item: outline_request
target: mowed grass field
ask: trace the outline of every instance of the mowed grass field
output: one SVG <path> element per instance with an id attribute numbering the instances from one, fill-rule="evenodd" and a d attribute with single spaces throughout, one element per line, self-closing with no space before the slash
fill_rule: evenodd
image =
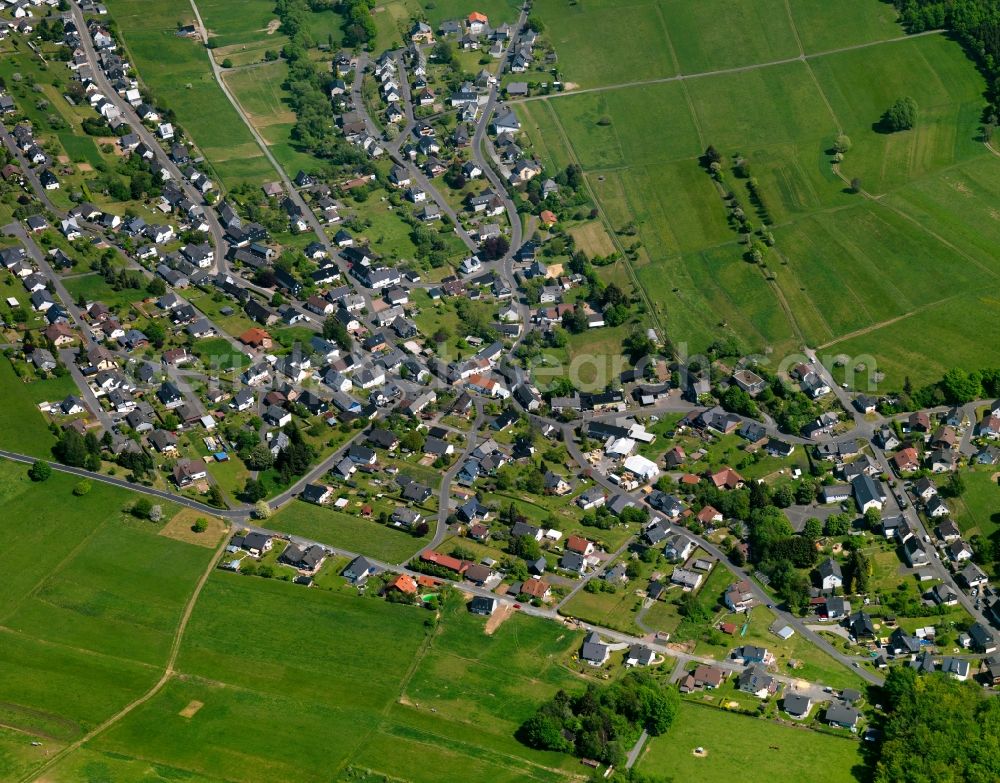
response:
<path id="1" fill-rule="evenodd" d="M 426 542 L 427 538 L 417 538 L 407 532 L 380 524 L 372 519 L 366 519 L 329 508 L 324 508 L 298 500 L 286 504 L 273 518 L 275 528 L 297 535 L 304 536 L 331 546 L 355 552 L 361 552 L 386 562 L 402 562 L 420 550 Z"/>
<path id="2" fill-rule="evenodd" d="M 580 638 L 554 624 L 524 617 L 511 618 L 490 637 L 483 635 L 484 620 L 470 616 L 462 607 L 447 610 L 435 629 L 424 622 L 432 616 L 424 610 L 351 595 L 218 572 L 211 576 L 195 609 L 178 663 L 179 675 L 166 688 L 76 755 L 69 756 L 50 776 L 55 781 L 79 780 L 82 770 L 100 765 L 109 780 L 132 780 L 144 764 L 170 779 L 254 781 L 291 780 L 347 780 L 355 769 L 419 783 L 461 779 L 472 782 L 564 781 L 579 763 L 569 756 L 529 751 L 511 736 L 517 725 L 559 687 L 581 688 L 582 684 L 558 663 Z"/>
<path id="3" fill-rule="evenodd" d="M 157 98 L 174 110 L 181 125 L 201 149 L 223 183 L 229 186 L 245 181 L 262 182 L 275 178 L 275 173 L 238 114 L 228 101 L 215 81 L 204 46 L 196 40 L 175 36 L 177 23 L 190 23 L 194 15 L 187 0 L 112 0 L 107 6 L 122 33 L 127 47 L 142 79 Z"/>
<path id="4" fill-rule="evenodd" d="M 1000 213 L 995 209 L 1000 162 L 977 138 L 985 83 L 958 45 L 940 34 L 905 37 L 890 5 L 872 0 L 855 0 L 835 7 L 815 2 L 660 2 L 618 8 L 622 14 L 639 14 L 660 37 L 657 51 L 599 21 L 613 3 L 568 4 L 561 0 L 543 0 L 535 7 L 555 41 L 570 19 L 582 14 L 605 36 L 604 46 L 574 51 L 573 41 L 556 42 L 564 82 L 576 82 L 584 90 L 521 103 L 518 108 L 535 153 L 552 169 L 579 162 L 608 229 L 628 248 L 639 242 L 633 266 L 672 342 L 698 352 L 720 335 L 735 334 L 747 348 L 780 357 L 806 344 L 836 353 L 873 356 L 888 388 L 898 388 L 907 374 L 916 384 L 932 381 L 958 360 L 971 369 L 989 363 L 997 306 L 988 292 L 1000 274 L 994 250 L 1000 240 Z M 697 159 L 710 143 L 729 161 L 736 153 L 748 160 L 770 214 L 777 243 L 763 268 L 746 264 L 737 235 L 728 227 L 723 199 Z M 875 129 L 882 112 L 900 95 L 912 96 L 920 107 L 915 130 L 887 135 Z M 625 79 L 615 74 L 617 53 L 634 45 L 645 54 L 642 67 L 628 67 Z M 829 151 L 839 131 L 854 142 L 837 175 Z M 726 185 L 750 208 L 745 181 L 728 174 Z M 850 193 L 846 184 L 857 177 L 869 196 Z M 656 64 L 665 51 L 672 54 L 672 65 Z"/>
<path id="5" fill-rule="evenodd" d="M 752 770 L 752 779 L 781 783 L 817 779 L 830 783 L 852 783 L 858 779 L 851 769 L 864 763 L 860 742 L 730 713 L 685 702 L 681 704 L 679 715 L 667 734 L 651 739 L 638 763 L 638 770 L 653 775 L 668 775 L 678 780 L 694 779 L 710 783 L 747 779 L 748 770 Z M 704 757 L 695 756 L 693 752 L 699 746 L 707 753 Z M 815 777 L 821 768 L 821 778 Z"/>
<path id="6" fill-rule="evenodd" d="M 0 361 L 0 399 L 4 400 L 0 408 L 0 447 L 6 450 L 44 458 L 51 458 L 51 448 L 56 442 L 56 438 L 49 429 L 43 416 L 37 407 L 37 403 L 61 401 L 71 390 L 62 379 L 43 380 L 26 383 L 16 375 L 10 361 L 5 358 Z M 66 377 L 72 384 L 72 378 Z"/>
<path id="7" fill-rule="evenodd" d="M 273 29 L 269 32 L 269 23 L 279 21 L 274 11 L 276 5 L 270 0 L 241 0 L 237 4 L 227 0 L 197 0 L 197 5 L 210 37 L 215 39 L 218 48 L 222 48 L 259 41 L 274 39 L 277 34 Z"/>
<path id="8" fill-rule="evenodd" d="M 53 748 L 78 738 L 145 691 L 159 676 L 177 625 L 198 578 L 212 558 L 211 550 L 158 535 L 160 526 L 135 520 L 121 511 L 136 497 L 124 490 L 96 482 L 83 497 L 72 494 L 77 478 L 56 472 L 42 485 L 29 481 L 25 465 L 0 460 L 0 498 L 5 545 L 0 554 L 0 565 L 6 576 L 0 596 L 0 723 L 19 732 L 20 742 L 11 742 L 11 753 L 25 769 L 40 763 Z M 41 748 L 24 749 L 32 739 L 42 740 Z M 164 503 L 164 515 L 169 518 L 177 508 Z M 7 739 L 0 735 L 0 758 L 4 757 Z"/>
<path id="9" fill-rule="evenodd" d="M 299 169 L 314 170 L 321 165 L 320 161 L 308 154 L 300 152 L 294 147 L 291 133 L 297 117 L 286 102 L 290 94 L 281 87 L 287 77 L 288 67 L 284 61 L 279 61 L 223 72 L 223 77 L 252 124 L 264 139 L 279 162 L 293 177 Z"/>
<path id="10" fill-rule="evenodd" d="M 462 602 L 445 607 L 439 620 L 423 608 L 395 605 L 342 588 L 309 590 L 286 582 L 213 571 L 198 596 L 182 639 L 174 674 L 156 694 L 43 774 L 48 781 L 202 781 L 353 780 L 365 772 L 418 783 L 460 779 L 476 783 L 559 783 L 573 778 L 579 763 L 568 755 L 530 751 L 513 738 L 518 725 L 559 688 L 580 690 L 584 683 L 563 664 L 580 643 L 580 634 L 545 620 L 514 615 L 487 637 L 483 619 L 469 615 Z M 0 755 L 4 779 L 17 779 L 143 694 L 159 679 L 184 608 L 215 552 L 212 547 L 160 533 L 166 525 L 137 521 L 121 511 L 135 498 L 130 492 L 96 482 L 83 497 L 71 493 L 77 478 L 56 473 L 44 484 L 32 484 L 23 465 L 0 461 L 0 499 L 5 541 L 0 566 L 8 576 L 0 598 Z M 165 503 L 166 520 L 178 510 Z"/>

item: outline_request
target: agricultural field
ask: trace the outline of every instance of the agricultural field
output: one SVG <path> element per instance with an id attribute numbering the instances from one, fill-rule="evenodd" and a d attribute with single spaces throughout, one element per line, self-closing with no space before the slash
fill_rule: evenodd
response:
<path id="1" fill-rule="evenodd" d="M 367 769 L 420 783 L 461 777 L 473 781 L 567 781 L 578 762 L 567 755 L 530 751 L 513 738 L 514 729 L 536 708 L 539 699 L 583 684 L 562 664 L 579 643 L 579 635 L 546 620 L 514 616 L 486 636 L 483 619 L 467 614 L 460 600 L 447 603 L 437 624 L 426 611 L 359 596 L 336 575 L 327 590 L 215 571 L 208 577 L 186 626 L 173 676 L 158 693 L 44 774 L 52 781 L 181 779 L 190 781 L 341 780 Z M 0 756 L 6 769 L 26 774 L 144 692 L 159 678 L 183 610 L 213 554 L 224 525 L 213 519 L 206 534 L 189 530 L 198 514 L 164 504 L 164 523 L 141 522 L 123 512 L 135 495 L 97 482 L 82 496 L 73 495 L 75 477 L 56 473 L 43 485 L 30 483 L 23 465 L 0 461 L 0 490 L 7 543 L 0 560 L 9 578 L 1 601 L 0 690 Z M 219 740 L 238 726 L 242 738 L 239 744 Z M 23 732 L 43 743 L 31 748 Z M 36 513 L 43 495 L 47 514 Z"/>
<path id="2" fill-rule="evenodd" d="M 563 781 L 577 762 L 568 756 L 529 751 L 511 737 L 518 723 L 533 711 L 539 699 L 578 682 L 558 663 L 579 637 L 540 620 L 514 617 L 487 637 L 481 619 L 470 617 L 461 606 L 446 608 L 438 625 L 426 625 L 426 611 L 320 589 L 306 590 L 286 583 L 219 573 L 212 574 L 194 610 L 177 665 L 181 676 L 78 754 L 71 755 L 49 775 L 54 781 L 75 780 L 84 769 L 103 769 L 115 779 L 131 780 L 140 761 L 172 779 L 260 781 L 279 779 L 341 780 L 366 769 L 420 783 L 458 777 L 474 781 Z M 238 743 L 216 741 L 238 725 L 242 740 Z"/>
<path id="3" fill-rule="evenodd" d="M 150 91 L 176 113 L 178 121 L 200 148 L 224 185 L 231 185 L 246 181 L 257 183 L 275 179 L 275 172 L 262 153 L 237 112 L 232 107 L 214 79 L 204 45 L 192 39 L 178 37 L 175 33 L 177 25 L 191 22 L 193 14 L 189 3 L 184 0 L 162 0 L 152 5 L 142 0 L 112 0 L 108 7 L 118 25 L 131 56 Z"/>
<path id="4" fill-rule="evenodd" d="M 197 5 L 210 39 L 215 39 L 216 49 L 214 53 L 218 56 L 220 50 L 224 50 L 228 47 L 262 41 L 278 49 L 287 39 L 283 36 L 278 36 L 276 30 L 278 19 L 274 12 L 275 4 L 269 0 L 242 0 L 238 3 L 233 3 L 228 0 L 198 0 Z"/>
<path id="5" fill-rule="evenodd" d="M 754 779 L 783 783 L 813 778 L 817 769 L 823 769 L 822 778 L 830 783 L 854 783 L 854 768 L 865 764 L 861 742 L 802 729 L 683 702 L 677 719 L 669 732 L 650 741 L 638 764 L 639 770 L 652 775 L 670 774 L 680 779 L 696 779 L 710 783 L 743 779 L 747 776 L 748 763 L 752 765 Z M 705 755 L 695 756 L 695 748 L 702 748 Z"/>
<path id="6" fill-rule="evenodd" d="M 6 576 L 0 611 L 4 642 L 0 647 L 0 711 L 4 725 L 43 739 L 43 744 L 27 757 L 23 733 L 16 752 L 24 765 L 35 765 L 52 748 L 76 739 L 148 688 L 158 677 L 183 610 L 200 575 L 212 559 L 212 550 L 157 534 L 165 525 L 137 521 L 122 511 L 136 497 L 129 492 L 97 482 L 83 495 L 73 494 L 78 478 L 56 472 L 42 485 L 28 480 L 25 465 L 0 461 L 0 494 L 4 509 L 3 522 L 6 545 L 0 559 Z M 164 519 L 172 518 L 177 508 L 165 502 Z M 6 740 L 0 736 L 0 756 L 5 752 Z"/>
<path id="7" fill-rule="evenodd" d="M 294 149 L 291 132 L 296 120 L 294 113 L 287 104 L 289 94 L 281 87 L 287 76 L 288 68 L 284 61 L 279 61 L 223 71 L 223 77 L 253 126 L 261 135 L 281 165 L 293 175 L 300 169 L 312 170 L 320 165 L 318 159 Z"/>
<path id="8" fill-rule="evenodd" d="M 542 0 L 534 7 L 559 53 L 560 75 L 568 91 L 515 103 L 534 153 L 552 170 L 579 162 L 604 224 L 632 254 L 631 263 L 672 343 L 695 353 L 722 334 L 735 334 L 750 349 L 780 357 L 807 344 L 834 355 L 873 356 L 889 388 L 898 388 L 907 374 L 916 385 L 935 380 L 947 366 L 986 364 L 997 304 L 982 294 L 982 283 L 999 275 L 993 249 L 1000 237 L 992 210 L 1000 161 L 977 139 L 985 82 L 957 43 L 938 33 L 906 37 L 889 3 L 853 0 L 844 9 L 815 2 L 643 3 L 622 9 L 611 3 L 568 4 L 560 0 Z M 710 143 L 720 152 L 726 169 L 724 185 L 750 204 L 746 182 L 731 170 L 736 156 L 746 160 L 764 207 L 752 206 L 754 221 L 769 220 L 775 241 L 762 266 L 745 263 L 738 234 L 728 225 L 722 193 L 698 161 Z M 918 104 L 917 127 L 902 133 L 879 132 L 880 115 L 902 94 Z M 840 166 L 834 167 L 831 146 L 840 132 L 853 142 Z M 632 65 L 622 51 L 641 53 L 641 63 Z M 600 45 L 581 45 L 587 34 L 600 36 Z M 851 193 L 851 180 L 859 181 L 863 193 Z M 593 31 L 577 35 L 571 30 L 589 25 Z"/>

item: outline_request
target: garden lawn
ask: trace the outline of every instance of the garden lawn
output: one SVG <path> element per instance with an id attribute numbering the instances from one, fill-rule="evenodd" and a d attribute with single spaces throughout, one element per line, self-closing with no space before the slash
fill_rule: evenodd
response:
<path id="1" fill-rule="evenodd" d="M 822 769 L 822 779 L 829 783 L 854 783 L 857 779 L 853 771 L 864 764 L 860 742 L 778 724 L 765 720 L 726 712 L 720 709 L 683 702 L 676 720 L 666 734 L 651 740 L 638 765 L 640 771 L 652 775 L 670 774 L 678 779 L 695 779 L 709 783 L 719 783 L 746 778 L 748 764 L 752 764 L 753 778 L 781 783 L 813 779 L 817 769 Z M 706 751 L 705 757 L 695 757 L 693 750 L 700 747 Z"/>
<path id="2" fill-rule="evenodd" d="M 374 558 L 394 563 L 404 561 L 421 549 L 427 539 L 417 538 L 404 531 L 380 524 L 373 519 L 366 519 L 329 508 L 323 508 L 300 500 L 288 504 L 269 521 L 269 525 L 282 531 L 310 538 L 328 545 L 354 552 L 362 552 Z"/>

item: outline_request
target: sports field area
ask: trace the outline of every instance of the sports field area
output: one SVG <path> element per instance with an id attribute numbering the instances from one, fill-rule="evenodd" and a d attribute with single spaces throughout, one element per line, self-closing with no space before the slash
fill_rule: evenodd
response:
<path id="1" fill-rule="evenodd" d="M 978 138 L 985 82 L 957 43 L 938 33 L 906 37 L 891 6 L 874 0 L 855 0 L 835 5 L 775 0 L 611 3 L 541 0 L 534 6 L 559 54 L 561 77 L 570 91 L 516 104 L 537 155 L 554 169 L 575 161 L 582 166 L 607 228 L 627 247 L 640 242 L 633 265 L 673 343 L 695 352 L 726 332 L 737 335 L 748 349 L 769 351 L 777 358 L 803 345 L 822 349 L 820 355 L 874 355 L 889 387 L 933 381 L 949 366 L 982 367 L 1000 336 L 1000 304 L 985 293 L 998 276 L 1000 161 Z M 698 159 L 709 144 L 728 162 L 737 154 L 746 160 L 766 204 L 775 241 L 762 266 L 746 263 L 738 236 L 727 223 L 723 196 Z M 919 112 L 914 130 L 888 134 L 874 129 L 882 114 L 897 97 L 914 97 Z M 837 173 L 830 149 L 839 132 L 853 142 Z M 746 183 L 729 172 L 725 183 L 747 203 Z M 855 178 L 864 192 L 850 192 Z"/>

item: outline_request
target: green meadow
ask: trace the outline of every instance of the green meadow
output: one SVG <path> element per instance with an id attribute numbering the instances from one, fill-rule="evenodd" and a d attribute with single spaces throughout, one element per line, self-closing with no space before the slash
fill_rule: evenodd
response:
<path id="1" fill-rule="evenodd" d="M 517 106 L 535 154 L 552 169 L 579 162 L 608 229 L 636 252 L 631 264 L 674 344 L 684 343 L 695 353 L 722 334 L 734 334 L 751 350 L 781 355 L 807 345 L 838 353 L 874 356 L 889 388 L 898 388 L 907 374 L 915 384 L 932 381 L 956 361 L 973 368 L 989 362 L 997 305 L 985 290 L 997 281 L 995 200 L 1000 162 L 977 138 L 985 83 L 958 44 L 939 34 L 906 38 L 890 5 L 872 0 L 852 0 L 843 7 L 813 2 L 650 2 L 619 8 L 609 2 L 568 4 L 562 0 L 544 0 L 535 6 L 559 52 L 562 80 L 580 88 Z M 715 146 L 728 164 L 737 155 L 746 159 L 765 202 L 776 243 L 762 267 L 745 263 L 739 237 L 728 225 L 721 191 L 698 162 L 707 145 Z M 882 112 L 900 95 L 911 95 L 919 105 L 917 126 L 910 131 L 886 135 L 876 128 Z M 755 226 L 762 225 L 744 181 L 728 170 L 724 185 L 751 209 Z M 841 131 L 853 144 L 837 172 L 829 149 Z M 575 25 L 603 38 L 600 46 L 577 44 Z M 624 31 L 605 18 L 613 12 L 622 20 L 642 18 Z M 849 192 L 852 178 L 860 181 L 864 194 Z M 641 63 L 631 65 L 632 51 L 642 54 Z"/>
<path id="2" fill-rule="evenodd" d="M 205 47 L 195 39 L 178 37 L 175 33 L 178 24 L 190 23 L 194 17 L 190 4 L 184 0 L 111 0 L 108 7 L 123 35 L 125 43 L 144 82 L 156 98 L 175 112 L 179 123 L 197 144 L 224 184 L 233 185 L 244 181 L 263 182 L 275 178 L 275 172 L 262 153 L 239 115 L 223 94 L 213 76 Z"/>
<path id="3" fill-rule="evenodd" d="M 565 781 L 578 762 L 568 756 L 530 751 L 511 737 L 514 729 L 537 706 L 537 701 L 561 687 L 578 687 L 574 677 L 559 662 L 579 638 L 546 621 L 514 617 L 489 636 L 483 634 L 483 621 L 468 614 L 462 606 L 446 609 L 438 624 L 425 622 L 432 616 L 424 610 L 322 589 L 307 590 L 289 584 L 216 572 L 209 580 L 194 612 L 178 663 L 178 675 L 157 695 L 76 754 L 68 756 L 51 775 L 55 781 L 74 780 L 86 768 L 102 768 L 114 779 L 131 780 L 144 765 L 167 779 L 255 781 L 294 779 L 309 781 L 350 779 L 361 771 L 421 783 L 461 777 L 471 781 Z M 226 741 L 239 726 L 239 742 Z"/>
<path id="4" fill-rule="evenodd" d="M 743 779 L 752 770 L 753 779 L 781 783 L 812 779 L 822 768 L 822 780 L 832 783 L 850 783 L 858 779 L 852 769 L 862 765 L 861 743 L 855 740 L 821 734 L 764 720 L 751 719 L 710 707 L 704 707 L 684 702 L 677 719 L 668 733 L 650 741 L 638 765 L 640 771 L 656 775 L 671 775 L 678 779 L 695 778 L 706 783 L 715 783 Z M 696 757 L 694 750 L 700 747 L 705 753 Z"/>

